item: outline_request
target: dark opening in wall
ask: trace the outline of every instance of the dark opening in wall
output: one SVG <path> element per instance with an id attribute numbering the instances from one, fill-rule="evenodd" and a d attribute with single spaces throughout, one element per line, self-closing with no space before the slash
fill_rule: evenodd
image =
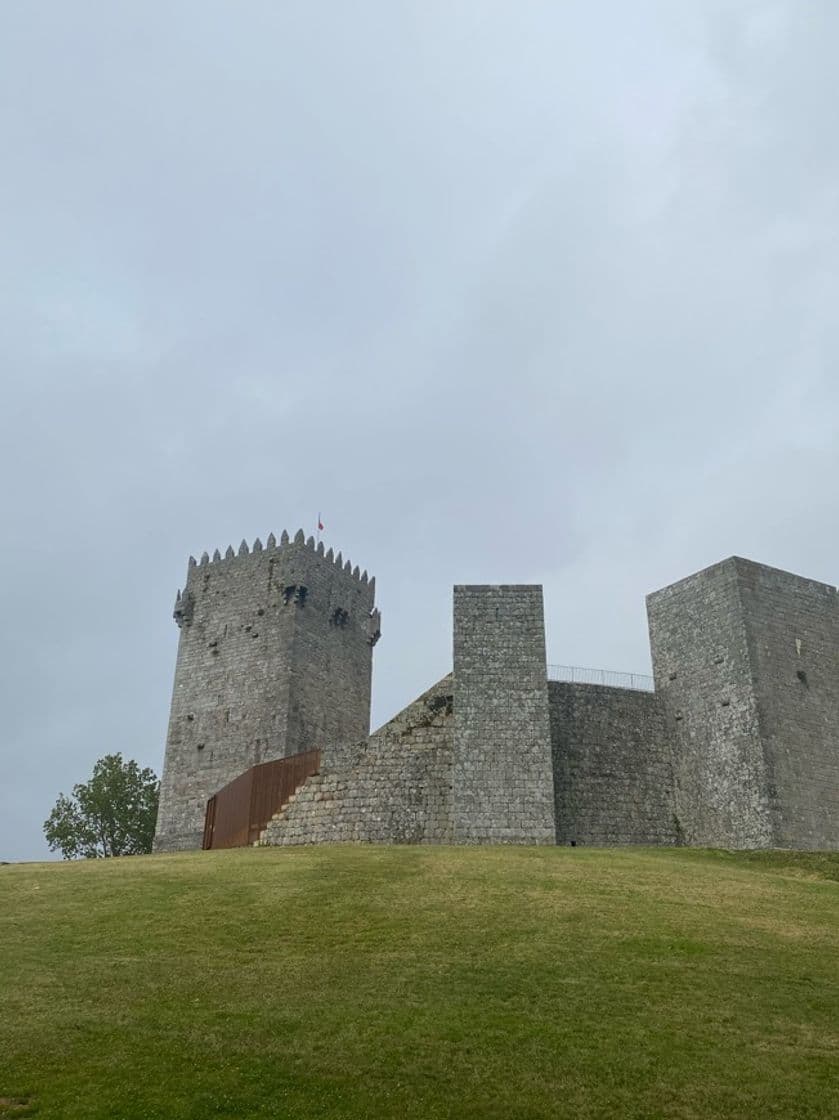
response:
<path id="1" fill-rule="evenodd" d="M 807 675 L 806 670 L 800 669 L 796 672 L 797 679 L 803 684 L 805 688 L 809 688 L 809 684 Z"/>

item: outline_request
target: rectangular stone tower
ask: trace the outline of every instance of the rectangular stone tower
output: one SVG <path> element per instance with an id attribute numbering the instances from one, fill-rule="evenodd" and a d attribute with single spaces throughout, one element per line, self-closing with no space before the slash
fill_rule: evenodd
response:
<path id="1" fill-rule="evenodd" d="M 200 848 L 207 798 L 252 765 L 341 741 L 361 739 L 369 734 L 372 660 L 372 648 L 379 635 L 379 614 L 374 608 L 375 582 L 342 560 L 299 532 L 292 542 L 284 532 L 278 546 L 272 534 L 264 549 L 258 540 L 251 551 L 243 541 L 238 552 L 190 562 L 185 590 L 178 593 L 174 615 L 181 628 L 154 850 Z"/>
<path id="2" fill-rule="evenodd" d="M 553 778 L 542 594 L 541 586 L 511 585 L 503 586 L 454 586 L 454 707 L 453 792 L 454 834 L 457 842 L 553 844 L 555 840 Z"/>
<path id="3" fill-rule="evenodd" d="M 677 818 L 689 844 L 731 847 L 839 848 L 839 599 L 836 588 L 739 558 L 733 557 L 647 597 L 656 691 L 663 701 L 672 736 Z"/>

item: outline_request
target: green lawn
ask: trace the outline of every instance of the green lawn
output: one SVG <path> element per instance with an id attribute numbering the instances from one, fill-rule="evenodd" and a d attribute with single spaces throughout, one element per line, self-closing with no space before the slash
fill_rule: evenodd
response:
<path id="1" fill-rule="evenodd" d="M 640 849 L 323 847 L 286 850 L 259 849 L 62 864 L 13 865 L 0 868 L 0 1117 L 135 1118 L 460 1118 L 833 1118 L 839 1117 L 839 855 L 746 854 Z"/>

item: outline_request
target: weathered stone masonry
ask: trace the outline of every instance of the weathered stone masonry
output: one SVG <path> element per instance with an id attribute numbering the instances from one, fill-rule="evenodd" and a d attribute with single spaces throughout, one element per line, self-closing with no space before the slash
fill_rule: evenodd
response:
<path id="1" fill-rule="evenodd" d="M 317 746 L 323 754 L 320 772 L 303 784 L 263 832 L 260 844 L 285 845 L 328 842 L 638 844 L 690 844 L 735 847 L 839 848 L 839 599 L 835 588 L 734 557 L 647 597 L 656 692 L 547 681 L 541 588 L 534 586 L 456 587 L 454 601 L 453 672 L 368 737 L 371 654 L 380 626 L 372 581 L 298 537 L 192 566 L 174 613 L 182 626 L 156 848 L 199 847 L 205 799 L 251 765 Z"/>
<path id="2" fill-rule="evenodd" d="M 298 532 L 293 541 L 284 532 L 278 544 L 271 534 L 264 548 L 258 539 L 251 550 L 243 540 L 238 552 L 189 562 L 186 588 L 177 594 L 175 618 L 181 628 L 155 843 L 156 850 L 200 847 L 207 798 L 250 766 L 312 748 L 358 739 L 369 734 L 372 650 L 380 630 L 380 616 L 374 607 L 375 581 L 368 576 Z"/>
<path id="3" fill-rule="evenodd" d="M 285 845 L 326 842 L 452 843 L 455 837 L 452 789 L 453 738 L 453 709 L 452 678 L 449 674 L 368 739 L 347 748 L 327 750 L 320 774 L 309 780 L 271 822 L 260 840 L 263 845 Z"/>
<path id="4" fill-rule="evenodd" d="M 577 843 L 602 846 L 633 844 L 672 844 L 679 841 L 673 794 L 671 749 L 661 700 L 652 693 L 621 688 L 550 681 L 548 685 L 556 808 L 556 841 L 561 844 Z"/>
<path id="5" fill-rule="evenodd" d="M 647 598 L 657 696 L 661 696 L 672 746 L 674 803 L 687 843 L 731 847 L 839 848 L 839 597 L 833 587 L 735 557 L 702 571 Z"/>
<path id="6" fill-rule="evenodd" d="M 454 772 L 455 838 L 460 842 L 555 843 L 553 783 L 542 595 L 541 586 L 502 586 L 456 586 L 454 590 Z"/>

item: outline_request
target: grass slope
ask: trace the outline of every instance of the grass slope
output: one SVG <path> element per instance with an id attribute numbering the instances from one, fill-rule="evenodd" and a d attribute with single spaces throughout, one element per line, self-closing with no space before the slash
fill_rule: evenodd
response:
<path id="1" fill-rule="evenodd" d="M 251 850 L 0 868 L 0 1116 L 179 1120 L 212 1118 L 554 1118 L 837 1117 L 839 1108 L 839 856 L 747 855 L 669 850 L 347 847 L 287 850 Z"/>

